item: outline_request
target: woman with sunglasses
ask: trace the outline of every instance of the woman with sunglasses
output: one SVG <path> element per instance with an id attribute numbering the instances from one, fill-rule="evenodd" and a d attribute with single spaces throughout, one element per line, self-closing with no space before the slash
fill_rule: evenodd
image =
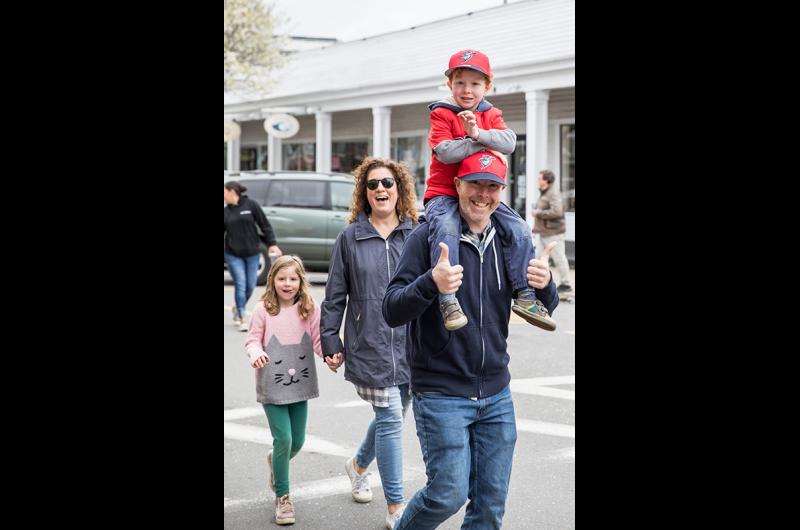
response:
<path id="1" fill-rule="evenodd" d="M 325 361 L 334 373 L 345 362 L 345 379 L 353 383 L 359 396 L 372 405 L 374 414 L 357 454 L 345 461 L 345 469 L 351 481 L 353 499 L 357 502 L 368 502 L 373 498 L 366 469 L 376 459 L 388 508 L 386 526 L 391 529 L 404 508 L 402 468 L 402 425 L 410 400 L 409 385 L 410 373 L 405 350 L 405 326 L 390 328 L 382 316 L 383 296 L 395 269 L 403 244 L 417 223 L 416 200 L 413 178 L 405 166 L 392 160 L 369 157 L 354 170 L 355 183 L 349 224 L 337 238 L 331 257 L 324 301 L 321 305 L 320 334 Z M 344 343 L 339 334 L 343 318 L 345 322 Z"/>

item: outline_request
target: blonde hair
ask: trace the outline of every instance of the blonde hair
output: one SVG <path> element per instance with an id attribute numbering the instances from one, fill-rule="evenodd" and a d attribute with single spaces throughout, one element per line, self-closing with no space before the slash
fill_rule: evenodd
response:
<path id="1" fill-rule="evenodd" d="M 302 319 L 307 319 L 314 309 L 314 301 L 310 293 L 310 288 L 302 261 L 298 256 L 292 255 L 284 255 L 274 260 L 270 268 L 267 281 L 265 294 L 259 299 L 264 301 L 265 310 L 272 316 L 276 316 L 280 311 L 280 306 L 274 284 L 275 278 L 278 272 L 284 268 L 295 267 L 296 272 L 300 280 L 300 286 L 297 294 L 295 297 L 294 303 L 300 302 L 299 313 Z"/>
<path id="2" fill-rule="evenodd" d="M 368 216 L 371 212 L 371 207 L 367 199 L 366 186 L 369 173 L 374 169 L 387 168 L 393 175 L 397 189 L 398 198 L 395 208 L 399 220 L 408 219 L 415 223 L 419 220 L 416 208 L 416 195 L 414 186 L 415 180 L 404 163 L 388 159 L 373 157 L 367 157 L 352 173 L 355 180 L 355 184 L 348 223 L 356 222 L 359 214 L 364 211 Z"/>

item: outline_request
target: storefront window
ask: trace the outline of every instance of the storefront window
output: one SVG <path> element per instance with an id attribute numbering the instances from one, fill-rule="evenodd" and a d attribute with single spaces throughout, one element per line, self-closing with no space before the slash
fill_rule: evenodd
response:
<path id="1" fill-rule="evenodd" d="M 422 136 L 416 136 L 412 137 L 391 138 L 391 158 L 399 162 L 405 163 L 415 180 L 415 189 L 417 197 L 421 202 L 424 195 L 426 186 L 425 177 L 425 170 L 426 160 L 425 155 L 426 137 Z"/>
<path id="2" fill-rule="evenodd" d="M 249 170 L 253 170 L 257 169 L 257 152 L 258 150 L 256 146 L 242 146 L 240 150 L 240 170 L 244 171 Z"/>
<path id="3" fill-rule="evenodd" d="M 258 158 L 259 162 L 257 167 L 262 170 L 268 170 L 268 148 L 266 144 L 258 146 Z"/>
<path id="4" fill-rule="evenodd" d="M 564 200 L 564 205 L 565 211 L 575 212 L 575 124 L 560 125 L 561 149 L 561 159 L 560 163 L 561 173 L 561 189 Z"/>
<path id="5" fill-rule="evenodd" d="M 359 165 L 363 162 L 364 158 L 368 156 L 369 152 L 369 141 L 347 141 L 345 142 L 333 142 L 332 145 L 331 171 L 347 173 L 351 172 Z"/>
<path id="6" fill-rule="evenodd" d="M 282 143 L 282 169 L 289 170 L 294 170 L 315 171 L 315 142 L 308 142 L 306 143 Z"/>

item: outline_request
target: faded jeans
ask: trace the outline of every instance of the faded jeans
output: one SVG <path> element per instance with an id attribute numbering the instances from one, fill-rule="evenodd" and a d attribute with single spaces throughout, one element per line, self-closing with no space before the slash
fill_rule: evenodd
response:
<path id="1" fill-rule="evenodd" d="M 259 260 L 259 254 L 243 258 L 228 253 L 224 253 L 224 258 L 228 265 L 228 268 L 234 282 L 234 297 L 237 310 L 239 316 L 243 318 L 246 304 L 255 288 L 256 284 Z"/>
<path id="2" fill-rule="evenodd" d="M 356 463 L 363 468 L 368 467 L 371 462 L 376 459 L 387 504 L 397 504 L 405 502 L 403 486 L 402 449 L 402 434 L 403 420 L 411 400 L 408 383 L 397 386 L 389 387 L 389 407 L 379 407 L 373 406 L 375 416 L 369 425 L 367 432 L 356 455 Z"/>
<path id="3" fill-rule="evenodd" d="M 506 388 L 495 395 L 476 400 L 433 393 L 414 393 L 413 405 L 417 431 L 428 479 L 426 485 L 416 493 L 407 505 L 400 521 L 395 525 L 395 529 L 432 530 L 458 511 L 469 500 L 461 529 L 480 530 L 501 529 L 511 472 L 513 455 L 517 435 L 514 408 L 510 388 Z"/>

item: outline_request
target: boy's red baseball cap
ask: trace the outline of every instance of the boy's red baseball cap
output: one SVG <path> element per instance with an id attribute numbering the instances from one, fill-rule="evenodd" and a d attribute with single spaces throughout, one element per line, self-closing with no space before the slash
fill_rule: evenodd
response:
<path id="1" fill-rule="evenodd" d="M 468 68 L 478 71 L 491 78 L 491 73 L 489 59 L 484 53 L 474 50 L 462 50 L 451 56 L 448 67 L 444 75 L 449 77 L 453 70 L 457 68 Z"/>
<path id="2" fill-rule="evenodd" d="M 492 153 L 483 151 L 473 154 L 463 160 L 460 165 L 458 171 L 457 176 L 465 181 L 488 180 L 498 183 L 504 186 L 506 185 L 506 180 L 507 166 L 503 161 Z"/>

